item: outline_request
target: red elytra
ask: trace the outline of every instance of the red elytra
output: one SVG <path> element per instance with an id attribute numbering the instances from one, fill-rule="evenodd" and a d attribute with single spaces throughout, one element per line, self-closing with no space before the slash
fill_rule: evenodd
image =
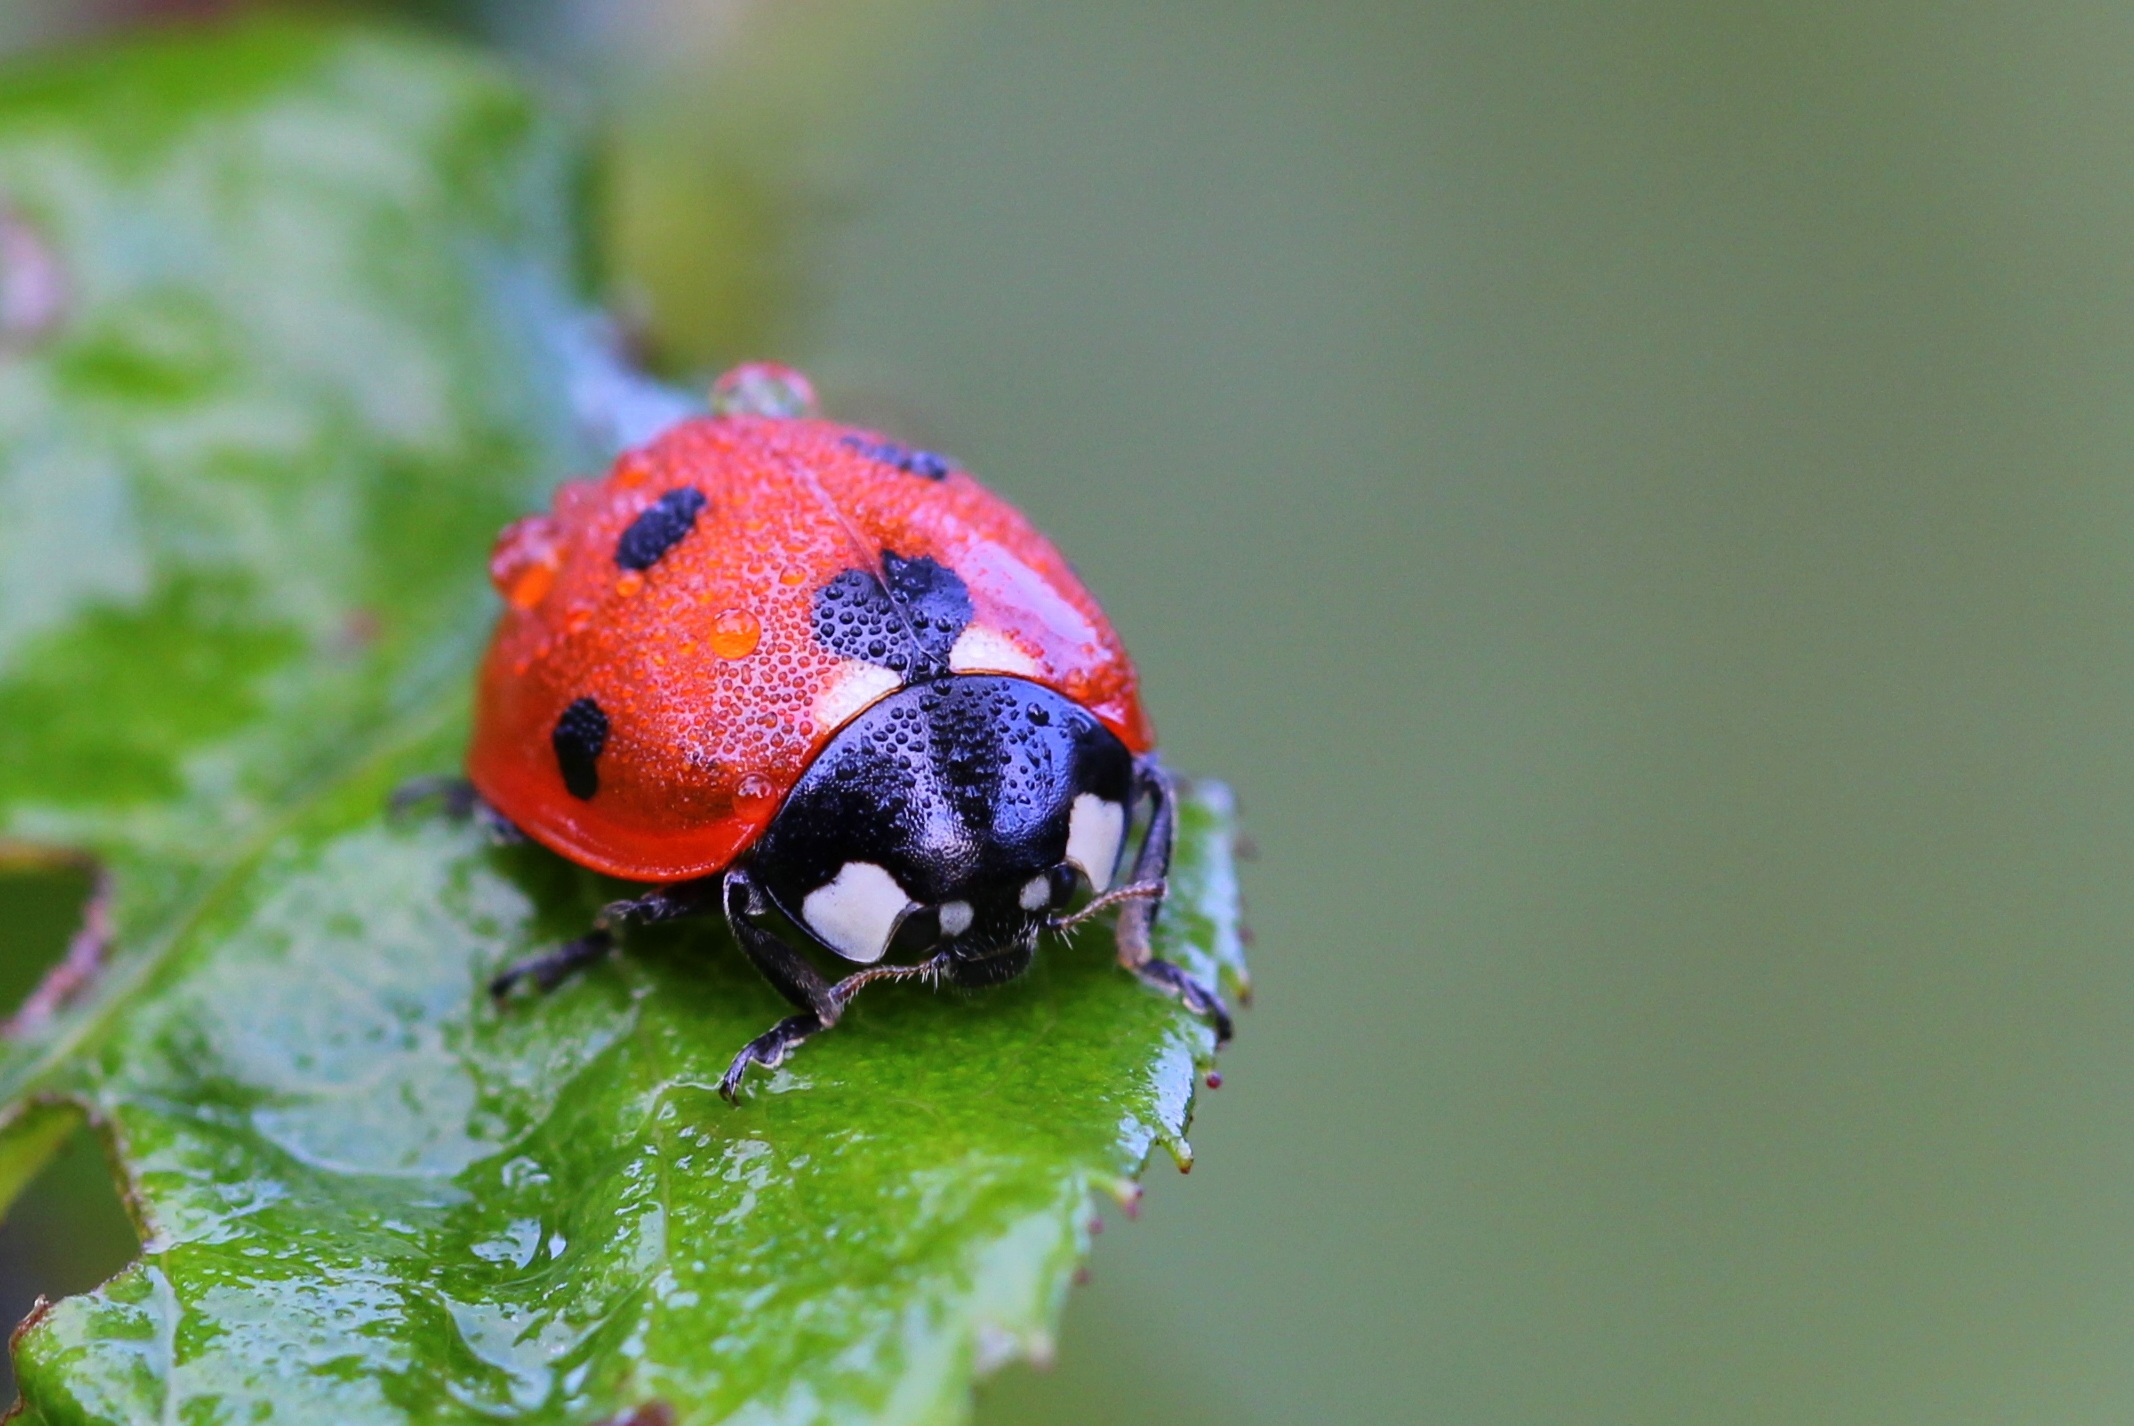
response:
<path id="1" fill-rule="evenodd" d="M 815 637 L 815 596 L 843 570 L 882 572 L 883 553 L 935 560 L 965 581 L 974 615 L 955 648 L 954 670 L 1021 675 L 1085 707 L 1137 754 L 1155 745 L 1130 660 L 1109 621 L 1057 551 L 1018 511 L 959 469 L 936 480 L 881 457 L 896 448 L 874 433 L 813 419 L 730 414 L 685 422 L 617 460 L 606 479 L 560 486 L 549 513 L 521 519 L 499 537 L 490 572 L 507 606 L 481 670 L 468 775 L 483 799 L 535 841 L 589 868 L 641 882 L 677 882 L 720 872 L 752 844 L 835 731 L 898 684 L 878 665 L 838 657 Z M 597 797 L 579 798 L 566 787 L 551 738 L 566 709 L 589 697 L 607 717 Z M 618 541 L 661 498 L 689 489 L 704 499 L 685 535 L 641 571 L 618 562 Z"/>

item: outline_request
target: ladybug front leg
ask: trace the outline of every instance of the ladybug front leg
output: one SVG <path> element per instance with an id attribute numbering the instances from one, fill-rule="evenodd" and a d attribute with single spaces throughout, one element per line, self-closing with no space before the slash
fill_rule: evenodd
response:
<path id="1" fill-rule="evenodd" d="M 751 1063 L 774 1069 L 803 1041 L 836 1023 L 842 1008 L 832 993 L 832 985 L 803 957 L 759 921 L 769 913 L 768 899 L 743 867 L 735 867 L 724 878 L 723 910 L 738 946 L 775 989 L 803 1012 L 783 1020 L 742 1048 L 722 1078 L 717 1089 L 731 1104 L 738 1104 L 739 1087 Z"/>
<path id="2" fill-rule="evenodd" d="M 1181 1001 L 1189 1009 L 1213 1022 L 1219 1045 L 1231 1039 L 1234 1025 L 1220 996 L 1181 968 L 1154 955 L 1151 932 L 1162 901 L 1161 894 L 1128 900 L 1121 906 L 1115 928 L 1119 962 L 1146 984 Z M 1145 797 L 1151 802 L 1150 822 L 1135 860 L 1131 881 L 1133 886 L 1161 885 L 1167 877 L 1175 841 L 1175 786 L 1154 752 L 1135 759 L 1135 800 Z"/>
<path id="3" fill-rule="evenodd" d="M 940 983 L 953 958 L 946 950 L 920 965 L 886 965 L 869 967 L 831 983 L 795 949 L 759 921 L 769 913 L 768 899 L 743 867 L 726 874 L 724 904 L 727 920 L 742 951 L 780 994 L 801 1009 L 749 1043 L 735 1056 L 718 1087 L 720 1094 L 736 1106 L 743 1079 L 752 1064 L 775 1070 L 803 1041 L 834 1026 L 858 991 L 874 981 L 919 978 Z"/>
<path id="4" fill-rule="evenodd" d="M 574 971 L 607 955 L 614 945 L 614 931 L 629 924 L 650 924 L 703 913 L 709 909 L 712 884 L 706 880 L 658 888 L 642 897 L 611 902 L 602 909 L 591 931 L 575 940 L 513 964 L 490 981 L 490 994 L 501 999 L 522 982 L 531 979 L 542 993 L 552 990 Z"/>

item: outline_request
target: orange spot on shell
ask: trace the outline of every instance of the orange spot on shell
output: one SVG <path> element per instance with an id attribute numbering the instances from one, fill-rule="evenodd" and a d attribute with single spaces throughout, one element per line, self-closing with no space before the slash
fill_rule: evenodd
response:
<path id="1" fill-rule="evenodd" d="M 729 609 L 721 613 L 713 620 L 708 641 L 714 653 L 725 659 L 739 659 L 752 654 L 760 642 L 762 630 L 760 620 L 752 613 L 739 609 Z"/>
<path id="2" fill-rule="evenodd" d="M 613 478 L 617 485 L 627 488 L 641 485 L 648 481 L 653 473 L 651 463 L 641 452 L 631 450 L 617 460 L 613 470 Z"/>
<path id="3" fill-rule="evenodd" d="M 516 609 L 525 610 L 538 606 L 552 588 L 563 561 L 563 551 L 557 524 L 547 516 L 533 515 L 512 523 L 501 532 L 492 551 L 489 569 L 494 588 Z"/>
<path id="4" fill-rule="evenodd" d="M 514 608 L 524 610 L 533 608 L 543 600 L 553 586 L 558 571 L 548 564 L 537 564 L 528 567 L 513 580 L 505 596 Z"/>

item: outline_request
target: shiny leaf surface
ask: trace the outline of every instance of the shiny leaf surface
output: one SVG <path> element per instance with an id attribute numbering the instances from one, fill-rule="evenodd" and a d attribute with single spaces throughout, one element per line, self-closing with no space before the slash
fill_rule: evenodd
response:
<path id="1" fill-rule="evenodd" d="M 1157 1141 L 1179 1148 L 1209 1031 L 1116 970 L 1100 930 L 1049 948 L 1025 982 L 977 997 L 888 988 L 731 1110 L 712 1091 L 732 1051 L 784 1012 L 718 929 L 689 923 L 649 932 L 542 1001 L 494 1007 L 482 987 L 498 967 L 577 931 L 619 886 L 440 816 L 383 814 L 398 780 L 458 763 L 470 666 L 493 614 L 482 566 L 497 527 L 683 406 L 607 363 L 580 308 L 589 264 L 575 216 L 586 170 L 580 140 L 485 63 L 409 39 L 257 26 L 15 72 L 0 82 L 0 371 L 0 849 L 15 863 L 80 848 L 113 873 L 115 950 L 19 1027 L 0 1064 L 0 1189 L 15 1190 L 84 1114 L 107 1136 L 146 1244 L 140 1261 L 95 1293 L 54 1304 L 17 1341 L 27 1419 L 49 1422 L 594 1420 L 661 1400 L 683 1421 L 956 1420 L 974 1368 L 1046 1347 L 1097 1190 L 1122 1194 Z M 1163 948 L 1199 972 L 1241 989 L 1227 798 L 1208 786 L 1190 796 Z"/>

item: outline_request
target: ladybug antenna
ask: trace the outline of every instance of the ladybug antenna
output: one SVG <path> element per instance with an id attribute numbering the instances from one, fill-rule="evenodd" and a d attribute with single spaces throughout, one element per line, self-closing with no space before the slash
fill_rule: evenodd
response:
<path id="1" fill-rule="evenodd" d="M 1101 894 L 1072 915 L 1049 918 L 1045 925 L 1054 932 L 1067 930 L 1111 907 L 1131 900 L 1160 899 L 1166 895 L 1167 883 L 1161 880 L 1126 885 Z"/>

